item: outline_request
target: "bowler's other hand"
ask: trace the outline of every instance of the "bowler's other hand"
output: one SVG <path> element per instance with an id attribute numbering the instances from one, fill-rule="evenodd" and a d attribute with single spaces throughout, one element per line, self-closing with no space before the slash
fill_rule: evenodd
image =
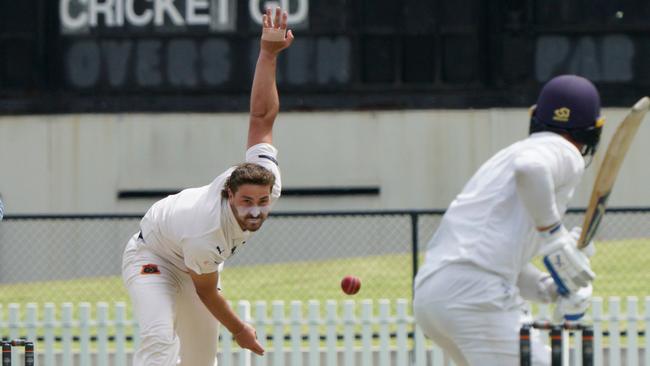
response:
<path id="1" fill-rule="evenodd" d="M 271 8 L 267 8 L 262 20 L 263 30 L 261 44 L 261 51 L 272 55 L 276 55 L 291 45 L 294 39 L 292 31 L 287 29 L 287 23 L 288 15 L 286 11 L 283 12 L 280 7 L 277 7 L 274 12 Z"/>
<path id="2" fill-rule="evenodd" d="M 244 324 L 244 327 L 238 333 L 234 335 L 234 338 L 240 347 L 251 350 L 254 353 L 258 355 L 263 355 L 265 351 L 261 344 L 257 340 L 256 336 L 256 332 L 254 328 L 248 324 Z"/>

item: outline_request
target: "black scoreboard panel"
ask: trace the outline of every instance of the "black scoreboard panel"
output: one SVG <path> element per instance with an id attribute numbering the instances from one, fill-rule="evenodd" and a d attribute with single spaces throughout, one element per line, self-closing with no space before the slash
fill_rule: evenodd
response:
<path id="1" fill-rule="evenodd" d="M 257 52 L 261 12 L 267 5 L 280 4 L 288 8 L 297 41 L 281 58 L 277 69 L 283 109 L 333 109 L 526 106 L 533 102 L 540 84 L 559 73 L 576 73 L 592 79 L 601 89 L 605 105 L 627 105 L 650 89 L 650 2 L 643 0 L 546 0 L 542 1 L 418 0 L 25 0 L 0 3 L 0 113 L 118 112 L 123 111 L 245 111 Z"/>

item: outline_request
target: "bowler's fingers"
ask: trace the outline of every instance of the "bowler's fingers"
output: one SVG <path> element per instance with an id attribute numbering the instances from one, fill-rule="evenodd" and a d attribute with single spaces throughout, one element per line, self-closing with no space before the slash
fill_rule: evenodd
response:
<path id="1" fill-rule="evenodd" d="M 276 50 L 279 51 L 291 45 L 293 41 L 293 34 L 291 31 L 287 32 L 288 22 L 288 13 L 277 6 L 274 10 L 268 7 L 262 19 L 263 29 L 262 41 L 282 42 L 281 47 Z"/>
<path id="2" fill-rule="evenodd" d="M 264 349 L 258 341 L 255 341 L 254 345 L 251 346 L 250 350 L 254 353 L 261 356 L 264 355 L 265 350 Z"/>
<path id="3" fill-rule="evenodd" d="M 282 11 L 280 7 L 276 7 L 275 11 L 275 15 L 273 25 L 274 28 L 278 28 L 280 27 Z"/>
<path id="4" fill-rule="evenodd" d="M 285 10 L 282 14 L 282 16 L 280 24 L 280 29 L 285 30 L 287 29 L 288 14 Z"/>
<path id="5" fill-rule="evenodd" d="M 292 43 L 294 39 L 294 34 L 293 36 L 292 30 L 289 30 L 286 35 L 286 41 L 285 39 L 286 45 L 286 47 L 289 47 Z"/>
<path id="6" fill-rule="evenodd" d="M 266 9 L 265 16 L 267 20 L 267 23 L 265 24 L 264 25 L 265 28 L 271 28 L 273 27 L 272 18 L 272 10 L 270 7 Z"/>

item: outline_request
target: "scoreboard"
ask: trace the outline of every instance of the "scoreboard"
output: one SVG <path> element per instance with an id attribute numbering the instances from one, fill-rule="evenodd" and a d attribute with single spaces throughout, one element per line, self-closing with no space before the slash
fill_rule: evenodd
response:
<path id="1" fill-rule="evenodd" d="M 0 113 L 45 113 L 147 111 L 245 111 L 258 47 L 262 11 L 269 6 L 281 6 L 289 11 L 289 22 L 297 40 L 281 58 L 278 67 L 278 80 L 284 109 L 462 108 L 496 106 L 527 106 L 533 102 L 540 84 L 560 73 L 576 73 L 592 79 L 601 89 L 605 105 L 629 105 L 650 86 L 650 7 L 646 0 L 589 1 L 429 0 L 24 0 L 3 2 L 0 6 Z"/>
<path id="2" fill-rule="evenodd" d="M 75 90 L 89 89 L 121 92 L 150 90 L 159 92 L 192 91 L 196 92 L 213 90 L 234 91 L 246 89 L 246 79 L 257 45 L 253 41 L 258 34 L 261 23 L 261 4 L 259 0 L 250 1 L 243 9 L 248 17 L 238 22 L 237 6 L 242 7 L 243 2 L 234 0 L 153 0 L 149 2 L 129 0 L 94 1 L 80 0 L 60 0 L 59 16 L 61 40 L 62 83 Z M 298 0 L 291 18 L 298 27 L 307 20 L 308 0 Z"/>

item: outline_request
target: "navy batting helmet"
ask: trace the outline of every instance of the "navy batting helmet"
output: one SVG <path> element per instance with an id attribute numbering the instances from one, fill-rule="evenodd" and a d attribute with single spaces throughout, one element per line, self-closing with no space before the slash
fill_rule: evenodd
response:
<path id="1" fill-rule="evenodd" d="M 554 78 L 546 83 L 540 93 L 532 112 L 530 127 L 530 133 L 546 131 L 569 135 L 571 139 L 584 145 L 582 151 L 582 155 L 593 155 L 597 148 L 601 133 L 604 120 L 600 115 L 600 98 L 596 87 L 588 80 L 582 77 L 574 75 L 562 75 Z"/>

